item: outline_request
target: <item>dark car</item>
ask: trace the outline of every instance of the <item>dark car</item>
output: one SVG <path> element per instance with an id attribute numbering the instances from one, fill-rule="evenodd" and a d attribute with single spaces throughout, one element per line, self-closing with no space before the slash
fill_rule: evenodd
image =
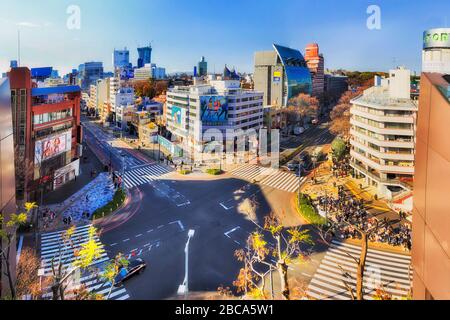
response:
<path id="1" fill-rule="evenodd" d="M 300 163 L 299 161 L 295 160 L 291 161 L 291 162 L 287 164 L 287 168 L 291 171 L 293 171 L 297 170 Z"/>
<path id="2" fill-rule="evenodd" d="M 132 277 L 144 271 L 146 267 L 146 263 L 143 259 L 139 258 L 134 260 L 130 261 L 128 266 L 120 268 L 119 274 L 116 276 L 115 281 L 115 286 L 121 286 L 124 282 L 128 280 Z"/>

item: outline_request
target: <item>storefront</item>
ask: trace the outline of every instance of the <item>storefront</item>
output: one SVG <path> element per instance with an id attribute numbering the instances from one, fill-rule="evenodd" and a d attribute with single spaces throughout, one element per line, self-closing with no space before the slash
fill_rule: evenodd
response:
<path id="1" fill-rule="evenodd" d="M 54 190 L 58 189 L 59 188 L 68 182 L 74 180 L 79 174 L 79 169 L 80 161 L 79 159 L 75 161 L 74 161 L 68 165 L 56 171 L 55 170 L 54 179 Z"/>

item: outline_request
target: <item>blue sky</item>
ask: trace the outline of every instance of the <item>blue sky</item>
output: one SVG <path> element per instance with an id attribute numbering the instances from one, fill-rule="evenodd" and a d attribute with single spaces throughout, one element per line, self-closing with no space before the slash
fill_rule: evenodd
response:
<path id="1" fill-rule="evenodd" d="M 303 52 L 307 43 L 318 42 L 326 60 L 326 67 L 331 69 L 342 68 L 353 70 L 376 70 L 383 71 L 400 64 L 420 72 L 422 35 L 424 30 L 434 27 L 450 26 L 450 0 L 436 0 L 431 2 L 412 0 L 308 0 L 129 0 L 125 1 L 107 0 L 0 0 L 0 71 L 8 69 L 9 60 L 17 58 L 17 30 L 21 29 L 22 49 L 22 64 L 30 67 L 51 65 L 64 72 L 85 61 L 103 61 L 106 70 L 112 69 L 111 55 L 114 48 L 129 47 L 133 64 L 137 58 L 136 46 L 152 42 L 154 62 L 170 71 L 190 71 L 203 54 L 207 59 L 210 70 L 222 71 L 224 64 L 235 66 L 239 71 L 252 72 L 254 51 L 270 50 L 273 42 L 299 49 Z M 366 10 L 371 3 L 381 7 L 381 30 L 369 30 L 366 26 L 367 15 Z M 70 30 L 65 26 L 69 16 L 66 12 L 68 5 L 78 5 L 81 10 L 81 30 Z"/>

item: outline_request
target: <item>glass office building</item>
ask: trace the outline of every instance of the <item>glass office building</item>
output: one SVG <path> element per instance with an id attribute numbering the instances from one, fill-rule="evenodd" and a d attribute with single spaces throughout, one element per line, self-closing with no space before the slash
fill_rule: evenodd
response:
<path id="1" fill-rule="evenodd" d="M 264 92 L 264 104 L 279 107 L 286 107 L 290 99 L 302 93 L 307 94 L 312 94 L 312 77 L 306 62 L 300 51 L 290 48 L 274 44 L 273 46 L 274 50 L 270 51 L 266 51 L 256 52 L 255 57 L 255 70 L 254 74 L 255 90 Z"/>

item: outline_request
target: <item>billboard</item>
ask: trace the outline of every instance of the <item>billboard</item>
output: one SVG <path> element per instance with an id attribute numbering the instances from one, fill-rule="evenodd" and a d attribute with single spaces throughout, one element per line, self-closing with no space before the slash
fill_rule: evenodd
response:
<path id="1" fill-rule="evenodd" d="M 273 74 L 273 82 L 281 82 L 282 75 L 280 71 L 275 71 Z"/>
<path id="2" fill-rule="evenodd" d="M 183 109 L 179 107 L 175 106 L 173 106 L 171 107 L 172 113 L 172 117 L 173 123 L 175 127 L 182 128 L 183 124 Z"/>
<path id="3" fill-rule="evenodd" d="M 228 102 L 226 97 L 222 96 L 200 96 L 201 121 L 205 124 L 210 125 L 223 124 L 228 121 Z"/>
<path id="4" fill-rule="evenodd" d="M 438 48 L 450 48 L 450 28 L 438 28 L 436 29 L 431 29 L 424 32 L 424 44 L 423 48 L 425 49 Z"/>
<path id="5" fill-rule="evenodd" d="M 72 135 L 70 130 L 61 134 L 52 136 L 35 142 L 35 159 L 37 163 L 50 159 L 58 155 L 71 150 L 71 145 Z"/>

